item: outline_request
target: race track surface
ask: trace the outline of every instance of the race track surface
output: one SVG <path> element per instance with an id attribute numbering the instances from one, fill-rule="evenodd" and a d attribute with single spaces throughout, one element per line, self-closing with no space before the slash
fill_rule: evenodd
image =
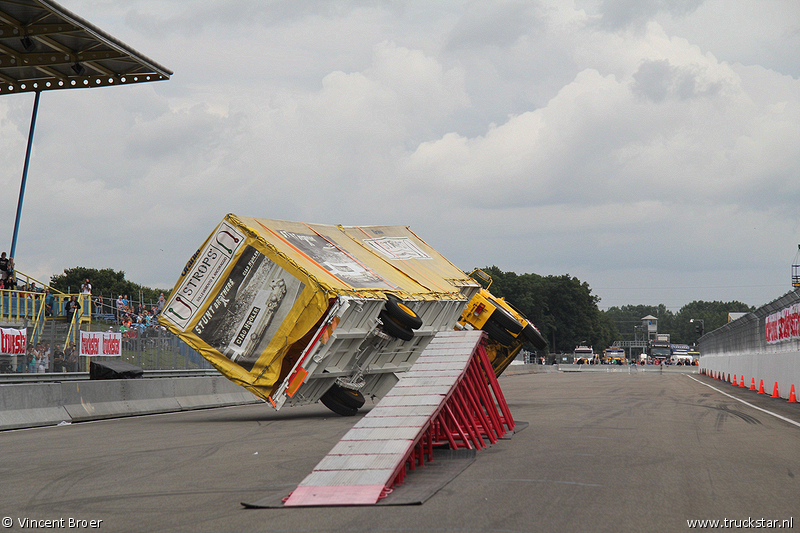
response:
<path id="1" fill-rule="evenodd" d="M 120 419 L 0 433 L 0 518 L 13 518 L 11 530 L 66 530 L 70 518 L 88 521 L 85 530 L 112 532 L 417 532 L 468 533 L 473 532 L 690 531 L 688 520 L 726 520 L 790 520 L 800 529 L 800 404 L 788 404 L 695 374 L 669 373 L 553 373 L 507 375 L 499 379 L 515 419 L 531 424 L 521 432 L 478 453 L 474 463 L 422 505 L 318 508 L 246 509 L 240 503 L 291 492 L 357 419 L 336 416 L 320 404 L 276 412 L 264 404 Z M 720 390 L 789 419 L 783 420 L 724 395 Z M 21 527 L 24 520 L 54 520 L 50 527 Z M 63 518 L 65 528 L 51 527 Z"/>

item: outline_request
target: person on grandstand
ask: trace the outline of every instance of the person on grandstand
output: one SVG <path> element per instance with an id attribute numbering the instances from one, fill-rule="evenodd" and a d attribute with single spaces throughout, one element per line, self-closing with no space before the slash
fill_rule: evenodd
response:
<path id="1" fill-rule="evenodd" d="M 65 315 L 69 318 L 74 318 L 75 314 L 80 310 L 81 306 L 77 300 L 77 296 L 73 295 L 70 300 L 65 307 Z"/>

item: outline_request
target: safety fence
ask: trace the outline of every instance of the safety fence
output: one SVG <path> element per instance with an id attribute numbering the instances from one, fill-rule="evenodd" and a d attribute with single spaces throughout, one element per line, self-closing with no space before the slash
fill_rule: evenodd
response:
<path id="1" fill-rule="evenodd" d="M 726 382 L 738 376 L 739 382 L 744 378 L 748 384 L 763 382 L 769 390 L 779 389 L 779 397 L 789 398 L 792 386 L 800 387 L 800 320 L 797 311 L 800 300 L 800 290 L 795 290 L 724 326 L 708 333 L 699 339 L 700 363 L 701 373 L 712 376 L 725 376 Z"/>
<path id="2" fill-rule="evenodd" d="M 60 338 L 56 332 L 45 331 L 41 338 L 44 349 L 50 348 L 50 352 L 43 363 L 34 359 L 41 356 L 30 353 L 14 356 L 0 356 L 0 374 L 17 373 L 63 373 L 88 372 L 91 361 L 121 360 L 146 370 L 207 370 L 213 368 L 199 353 L 178 337 L 160 327 L 136 329 L 136 336 L 123 335 L 121 345 L 121 356 L 79 356 L 68 364 L 59 362 L 63 360 L 69 360 L 69 346 L 66 351 L 60 348 Z M 94 324 L 92 329 L 99 330 L 102 326 Z"/>

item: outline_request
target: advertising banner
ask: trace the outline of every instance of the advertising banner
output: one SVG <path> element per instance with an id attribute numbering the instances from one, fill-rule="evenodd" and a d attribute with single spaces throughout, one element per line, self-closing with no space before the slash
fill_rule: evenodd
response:
<path id="1" fill-rule="evenodd" d="M 765 320 L 765 333 L 767 344 L 775 344 L 784 341 L 800 338 L 800 303 L 783 309 L 766 317 Z"/>
<path id="2" fill-rule="evenodd" d="M 23 355 L 26 353 L 27 341 L 27 329 L 20 330 L 9 328 L 0 328 L 0 355 Z"/>
<path id="3" fill-rule="evenodd" d="M 80 339 L 79 356 L 121 356 L 121 333 L 115 332 L 92 332 L 80 331 Z"/>

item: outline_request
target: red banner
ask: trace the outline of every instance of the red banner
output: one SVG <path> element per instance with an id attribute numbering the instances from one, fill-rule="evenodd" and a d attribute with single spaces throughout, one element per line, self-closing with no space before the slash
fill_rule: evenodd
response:
<path id="1" fill-rule="evenodd" d="M 80 348 L 79 352 L 81 356 L 121 356 L 121 333 L 109 332 L 89 332 L 81 331 L 80 340 Z"/>
<path id="2" fill-rule="evenodd" d="M 26 353 L 27 339 L 27 329 L 20 330 L 8 328 L 0 328 L 0 354 L 7 355 L 23 355 Z"/>

